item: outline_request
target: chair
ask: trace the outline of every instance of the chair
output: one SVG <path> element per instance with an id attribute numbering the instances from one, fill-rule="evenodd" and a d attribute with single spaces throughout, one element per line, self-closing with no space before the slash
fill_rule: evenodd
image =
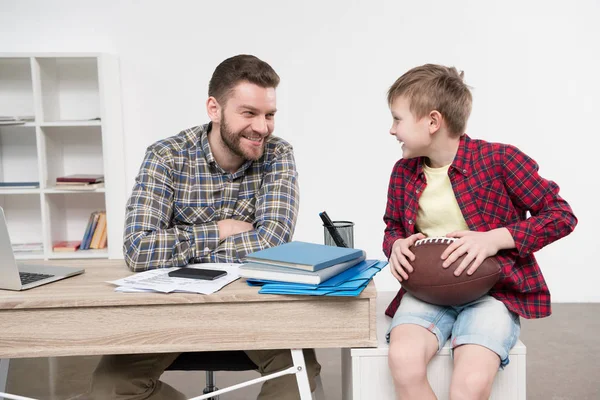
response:
<path id="1" fill-rule="evenodd" d="M 207 352 L 195 352 L 183 353 L 165 370 L 196 371 L 206 371 L 206 386 L 203 391 L 204 395 L 220 390 L 216 386 L 214 375 L 214 371 L 235 371 L 258 370 L 258 368 L 248 357 L 244 351 L 211 351 Z M 312 395 L 313 400 L 323 400 L 326 398 L 320 375 L 316 377 L 316 386 L 315 391 Z M 209 400 L 219 400 L 219 396 L 209 398 Z M 292 350 L 292 358 L 295 357 Z"/>
<path id="2" fill-rule="evenodd" d="M 385 334 L 391 321 L 383 312 L 389 303 L 395 296 L 397 292 L 377 291 L 377 325 L 378 347 L 374 348 L 342 349 L 342 398 L 356 400 L 389 399 L 395 398 L 394 384 L 388 365 L 388 354 L 389 346 L 385 338 Z M 519 340 L 515 346 L 510 350 L 510 364 L 503 370 L 498 372 L 492 388 L 491 399 L 501 399 L 522 400 L 526 399 L 526 346 Z M 453 367 L 453 362 L 451 358 L 451 344 L 447 342 L 429 364 L 427 373 L 432 389 L 439 400 L 449 399 L 449 390 Z"/>
<path id="3" fill-rule="evenodd" d="M 206 386 L 203 391 L 204 395 L 218 390 L 214 376 L 214 371 L 236 371 L 257 370 L 258 368 L 248 357 L 244 351 L 216 351 L 212 352 L 193 352 L 183 353 L 165 370 L 202 371 L 206 371 Z M 210 399 L 212 400 L 218 400 L 218 396 Z"/>

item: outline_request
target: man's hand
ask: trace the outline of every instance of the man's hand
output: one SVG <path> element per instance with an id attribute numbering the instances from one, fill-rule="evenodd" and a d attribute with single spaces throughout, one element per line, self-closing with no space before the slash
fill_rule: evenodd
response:
<path id="1" fill-rule="evenodd" d="M 441 258 L 446 261 L 441 265 L 446 268 L 464 254 L 466 253 L 466 256 L 454 273 L 455 276 L 459 276 L 468 266 L 467 274 L 472 275 L 486 258 L 495 255 L 499 250 L 503 249 L 514 248 L 515 244 L 510 232 L 505 228 L 501 228 L 486 232 L 462 231 L 451 232 L 446 235 L 448 237 L 459 238 L 448 246 L 446 250 L 442 253 Z"/>
<path id="2" fill-rule="evenodd" d="M 390 267 L 393 276 L 400 282 L 409 278 L 408 273 L 413 272 L 413 268 L 410 264 L 409 260 L 414 262 L 415 256 L 409 249 L 417 240 L 424 239 L 425 235 L 421 233 L 416 233 L 404 239 L 399 239 L 395 241 L 392 247 L 391 254 L 389 259 Z"/>
<path id="3" fill-rule="evenodd" d="M 227 219 L 216 222 L 218 226 L 219 232 L 219 241 L 223 240 L 230 236 L 232 236 L 241 233 L 250 231 L 254 229 L 253 225 L 250 223 L 231 219 Z"/>

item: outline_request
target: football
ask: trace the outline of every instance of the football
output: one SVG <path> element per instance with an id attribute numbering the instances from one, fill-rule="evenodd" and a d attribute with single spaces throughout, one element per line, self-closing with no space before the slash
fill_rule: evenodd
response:
<path id="1" fill-rule="evenodd" d="M 466 254 L 459 258 L 447 268 L 443 268 L 441 255 L 448 246 L 457 239 L 444 237 L 432 237 L 417 241 L 410 249 L 416 257 L 411 263 L 413 270 L 408 279 L 401 282 L 401 286 L 416 298 L 432 304 L 448 306 L 458 306 L 473 301 L 487 293 L 499 279 L 502 270 L 494 257 L 487 257 L 472 276 L 467 274 L 468 267 L 458 277 L 454 275 L 455 269 L 459 267 Z"/>

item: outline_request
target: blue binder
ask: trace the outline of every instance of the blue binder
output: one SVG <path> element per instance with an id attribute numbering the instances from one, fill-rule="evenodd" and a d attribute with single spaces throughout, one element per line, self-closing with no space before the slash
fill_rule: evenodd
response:
<path id="1" fill-rule="evenodd" d="M 325 296 L 358 296 L 364 289 L 372 278 L 383 268 L 387 265 L 388 261 L 366 260 L 361 263 L 319 285 L 292 284 L 277 282 L 269 282 L 249 280 L 248 284 L 253 286 L 262 285 L 258 293 L 265 294 L 275 294 Z"/>
<path id="2" fill-rule="evenodd" d="M 336 287 L 354 278 L 380 261 L 376 260 L 365 260 L 343 272 L 317 285 L 311 284 L 295 283 L 291 283 L 276 281 L 253 279 L 248 279 L 247 282 L 253 286 L 262 286 L 265 284 L 270 284 L 284 286 L 291 289 L 312 289 L 328 287 Z"/>

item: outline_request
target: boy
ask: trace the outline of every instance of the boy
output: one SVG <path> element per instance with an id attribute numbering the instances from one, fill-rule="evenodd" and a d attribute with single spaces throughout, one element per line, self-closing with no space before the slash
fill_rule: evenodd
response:
<path id="1" fill-rule="evenodd" d="M 389 363 L 398 397 L 404 399 L 436 399 L 426 376 L 426 365 L 451 336 L 454 367 L 450 390 L 450 399 L 488 399 L 496 372 L 508 364 L 508 352 L 517 341 L 520 330 L 519 316 L 538 319 L 550 315 L 550 294 L 533 253 L 572 231 L 578 222 L 568 203 L 561 198 L 556 184 L 539 176 L 536 162 L 513 146 L 472 139 L 464 133 L 472 103 L 471 92 L 455 68 L 428 64 L 410 70 L 398 79 L 388 91 L 388 102 L 394 120 L 390 132 L 402 145 L 402 158 L 395 165 L 391 176 L 384 220 L 386 224 L 383 246 L 393 275 L 401 282 L 410 278 L 414 256 L 408 248 L 418 240 L 430 236 L 445 236 L 458 238 L 442 255 L 445 268 L 464 253 L 468 254 L 455 272 L 472 274 L 486 257 L 495 256 L 502 268 L 501 277 L 490 293 L 473 302 L 457 307 L 442 307 L 420 301 L 401 289 L 386 311 L 393 319 L 387 336 L 390 343 Z"/>

